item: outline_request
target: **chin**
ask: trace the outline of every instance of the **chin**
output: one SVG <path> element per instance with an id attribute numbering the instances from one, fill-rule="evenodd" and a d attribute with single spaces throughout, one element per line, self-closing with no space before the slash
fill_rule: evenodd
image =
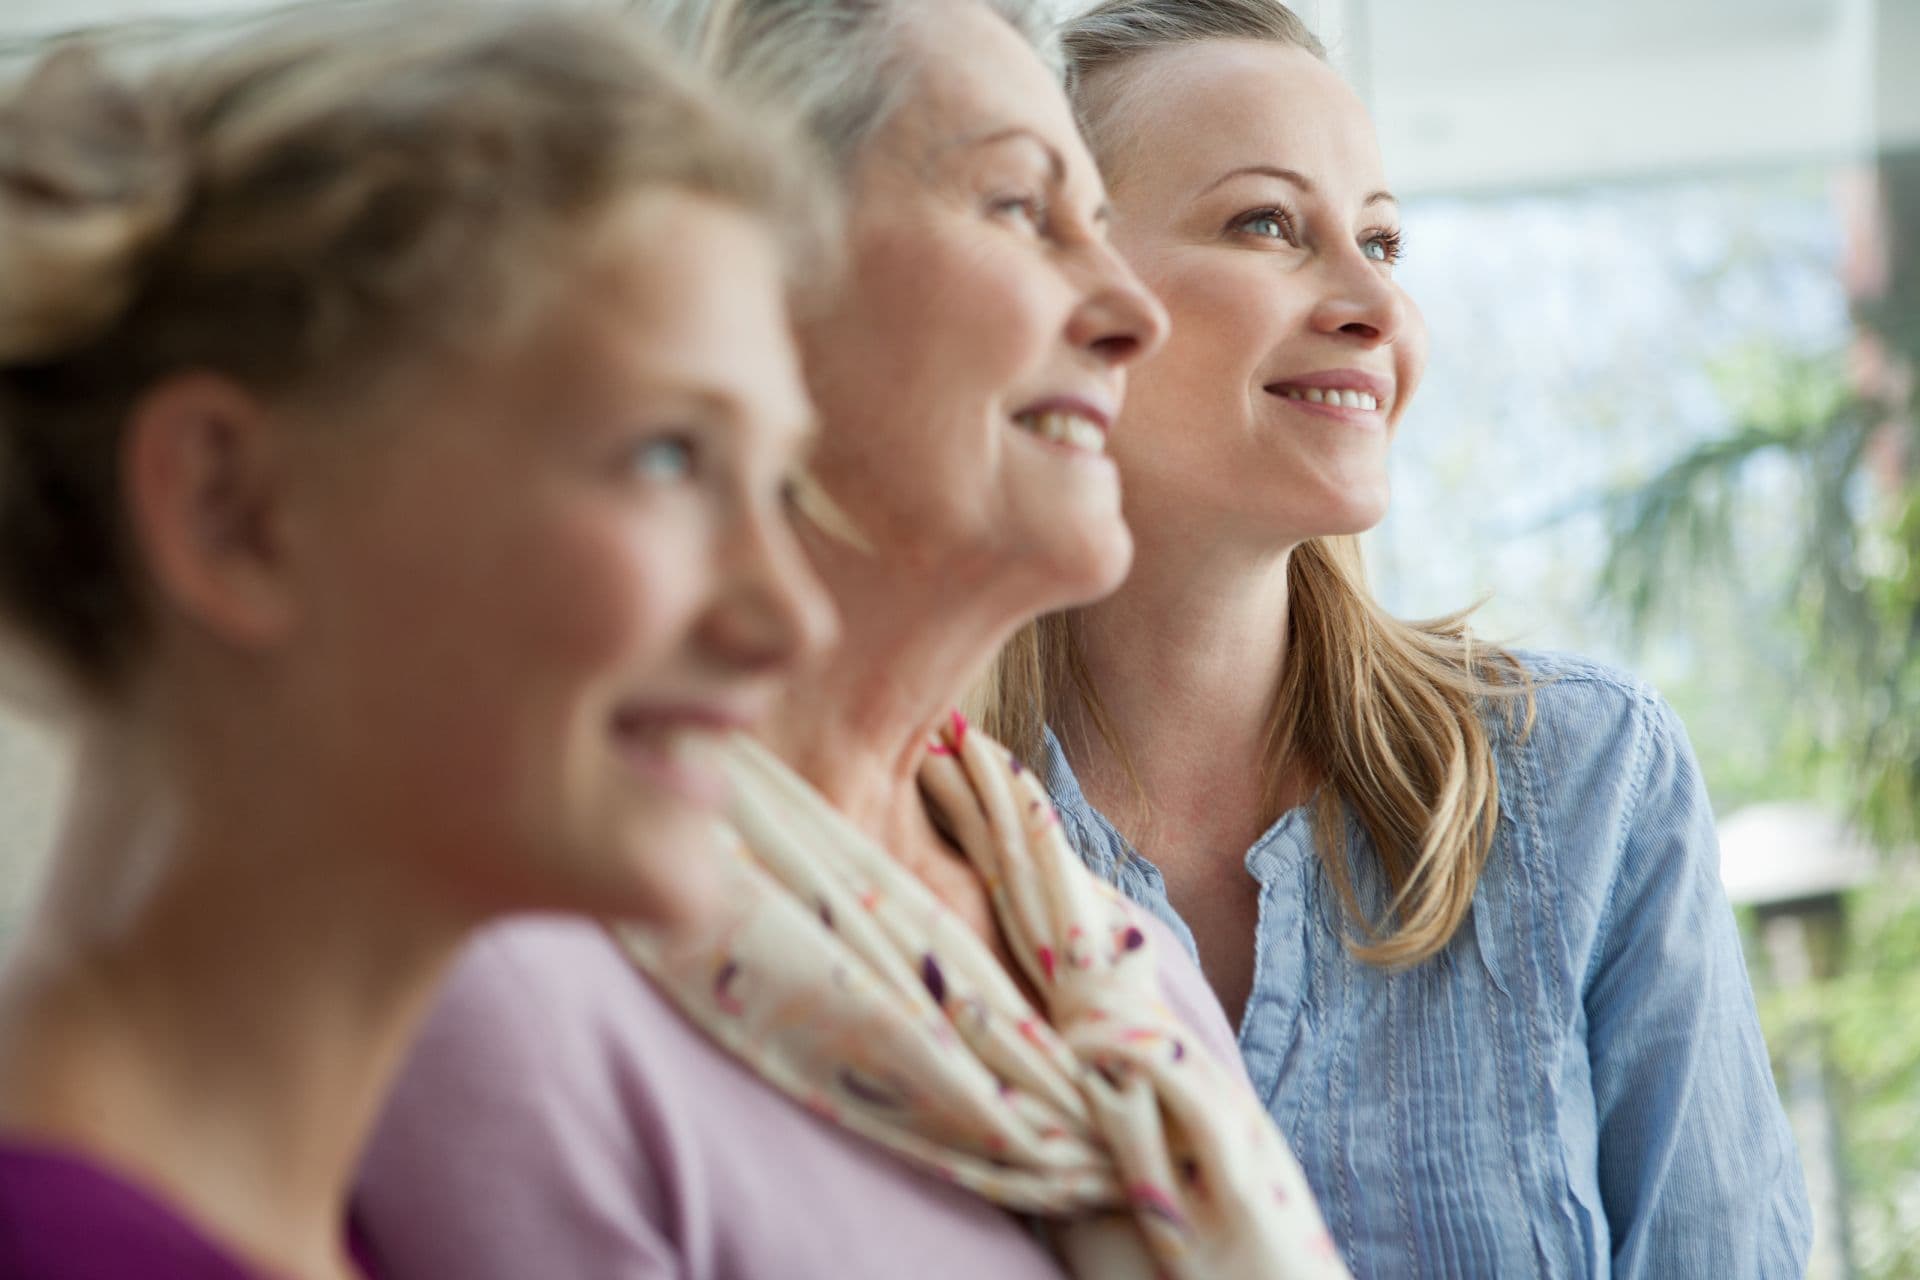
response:
<path id="1" fill-rule="evenodd" d="M 1346 504 L 1339 523 L 1341 527 L 1336 531 L 1341 534 L 1356 535 L 1371 531 L 1384 520 L 1389 508 L 1388 494 L 1383 487 L 1378 494 L 1368 499 L 1351 501 Z"/>
<path id="2" fill-rule="evenodd" d="M 1373 529 L 1385 518 L 1389 504 L 1389 491 L 1385 481 L 1376 484 L 1356 485 L 1328 492 L 1277 494 L 1265 510 L 1285 514 L 1285 526 L 1280 532 L 1288 538 L 1345 536 L 1363 534 Z"/>
<path id="3" fill-rule="evenodd" d="M 535 842 L 542 853 L 533 861 L 520 857 L 521 900 L 501 905 L 510 911 L 555 912 L 623 921 L 647 926 L 670 927 L 712 915 L 720 908 L 719 814 L 689 805 L 632 805 L 610 822 L 597 822 L 588 828 L 576 827 L 571 835 Z"/>
<path id="4" fill-rule="evenodd" d="M 721 905 L 718 843 L 716 837 L 717 817 L 709 812 L 647 823 L 645 829 L 634 833 L 624 844 L 617 879 L 606 888 L 605 900 L 587 909 L 594 912 L 641 924 L 669 927 L 705 918 L 717 912 Z"/>
<path id="5" fill-rule="evenodd" d="M 1124 581 L 1132 564 L 1134 544 L 1130 530 L 1116 512 L 1111 517 L 1089 522 L 1073 532 L 1073 536 L 1057 537 L 1044 553 L 1058 597 L 1036 612 L 1049 612 L 1091 603 L 1114 593 Z"/>

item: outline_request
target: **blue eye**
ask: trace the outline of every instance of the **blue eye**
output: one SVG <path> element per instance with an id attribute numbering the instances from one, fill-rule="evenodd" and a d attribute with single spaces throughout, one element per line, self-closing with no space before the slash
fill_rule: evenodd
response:
<path id="1" fill-rule="evenodd" d="M 696 452 L 693 442 L 683 435 L 669 435 L 650 439 L 639 444 L 630 455 L 630 466 L 634 475 L 651 483 L 666 485 L 682 483 L 691 478 L 695 470 Z"/>
<path id="2" fill-rule="evenodd" d="M 1284 211 L 1274 208 L 1267 208 L 1252 211 L 1241 216 L 1232 225 L 1232 229 L 1260 238 L 1294 243 L 1295 239 L 1292 221 Z"/>
<path id="3" fill-rule="evenodd" d="M 1387 230 L 1375 233 L 1361 244 L 1363 254 L 1373 261 L 1389 264 L 1397 263 L 1402 256 L 1402 234 L 1396 230 Z"/>

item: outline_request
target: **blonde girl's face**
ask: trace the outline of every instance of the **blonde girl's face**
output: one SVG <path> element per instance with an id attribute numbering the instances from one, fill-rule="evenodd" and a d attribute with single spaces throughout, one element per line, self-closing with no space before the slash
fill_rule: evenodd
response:
<path id="1" fill-rule="evenodd" d="M 1417 311 L 1393 278 L 1401 243 L 1400 209 L 1385 180 L 1373 127 L 1361 102 L 1330 68 L 1304 50 L 1270 43 L 1218 40 L 1158 51 L 1112 69 L 1091 88 L 1114 106 L 1109 163 L 1116 241 L 1169 309 L 1174 329 L 1166 348 L 1138 371 L 1112 445 L 1128 487 L 1128 512 L 1142 538 L 1171 532 L 1268 546 L 1368 529 L 1386 512 L 1388 445 L 1425 367 L 1425 333 Z"/>
<path id="2" fill-rule="evenodd" d="M 534 335 L 517 350 L 450 375 L 326 457 L 307 507 L 311 721 L 368 820 L 395 837 L 429 882 L 482 911 L 542 906 L 665 919 L 699 909 L 706 890 L 701 861 L 725 788 L 711 754 L 718 739 L 759 719 L 790 673 L 832 636 L 832 612 L 793 541 L 784 500 L 812 422 L 788 328 L 780 260 L 764 225 L 728 207 L 681 193 L 654 193 L 625 203 L 597 229 Z"/>

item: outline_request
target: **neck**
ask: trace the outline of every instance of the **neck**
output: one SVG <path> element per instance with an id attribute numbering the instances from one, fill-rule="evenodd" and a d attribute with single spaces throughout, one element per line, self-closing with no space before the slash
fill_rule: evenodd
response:
<path id="1" fill-rule="evenodd" d="M 1287 574 L 1292 548 L 1257 548 L 1226 555 L 1217 541 L 1194 555 L 1195 539 L 1176 546 L 1140 538 L 1132 572 L 1120 592 L 1076 614 L 1076 640 L 1126 762 L 1112 750 L 1076 697 L 1067 693 L 1048 711 L 1090 798 L 1102 810 L 1132 816 L 1120 825 L 1139 842 L 1172 823 L 1186 829 L 1248 825 L 1244 810 L 1264 810 L 1267 779 L 1258 764 L 1266 755 L 1273 703 L 1287 662 L 1288 600 Z M 1252 763 L 1249 769 L 1222 769 L 1224 761 Z"/>
<path id="2" fill-rule="evenodd" d="M 0 983 L 0 1125 L 23 1137 L 78 1149 L 156 1191 L 214 1238 L 259 1266 L 293 1277 L 343 1276 L 343 1227 L 354 1165 L 390 1078 L 464 929 L 408 892 L 368 840 L 305 796 L 316 790 L 241 772 L 248 786 L 184 784 L 118 745 L 95 740 L 80 747 L 70 810 L 45 898 Z"/>
<path id="3" fill-rule="evenodd" d="M 843 640 L 819 672 L 795 683 L 765 733 L 770 745 L 844 815 L 890 850 L 930 830 L 916 780 L 932 735 L 965 696 L 1001 646 L 1029 611 L 991 576 L 925 572 L 836 545 L 816 547 L 814 561 L 844 620 Z"/>

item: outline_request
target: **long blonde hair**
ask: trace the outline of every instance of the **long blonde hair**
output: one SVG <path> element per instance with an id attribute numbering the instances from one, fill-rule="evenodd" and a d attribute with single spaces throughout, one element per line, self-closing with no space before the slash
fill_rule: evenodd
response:
<path id="1" fill-rule="evenodd" d="M 1478 645 L 1462 612 L 1423 622 L 1404 622 L 1384 612 L 1367 591 L 1357 539 L 1343 536 L 1310 540 L 1294 550 L 1288 563 L 1287 661 L 1270 711 L 1264 758 L 1267 812 L 1279 810 L 1294 761 L 1307 761 L 1323 781 L 1314 812 L 1315 844 L 1345 909 L 1360 932 L 1349 944 L 1359 959 L 1384 967 L 1413 966 L 1436 955 L 1464 923 L 1500 817 L 1493 736 L 1481 712 L 1498 701 L 1523 735 L 1531 724 L 1532 702 L 1527 676 L 1511 654 Z M 1075 107 L 1101 164 L 1111 173 L 1119 131 L 1107 128 L 1115 103 L 1112 69 L 1157 47 L 1210 39 L 1248 39 L 1286 44 L 1325 57 L 1323 48 L 1294 14 L 1275 0 L 1110 0 L 1066 25 L 1063 38 Z M 1042 617 L 1017 635 L 997 661 L 975 705 L 982 727 L 1028 759 L 1036 758 L 1046 719 L 1075 702 L 1139 788 L 1130 757 L 1104 705 L 1076 637 L 1076 614 Z M 1346 854 L 1346 813 L 1350 812 L 1370 836 L 1391 894 L 1384 920 L 1371 919 L 1361 907 Z"/>

